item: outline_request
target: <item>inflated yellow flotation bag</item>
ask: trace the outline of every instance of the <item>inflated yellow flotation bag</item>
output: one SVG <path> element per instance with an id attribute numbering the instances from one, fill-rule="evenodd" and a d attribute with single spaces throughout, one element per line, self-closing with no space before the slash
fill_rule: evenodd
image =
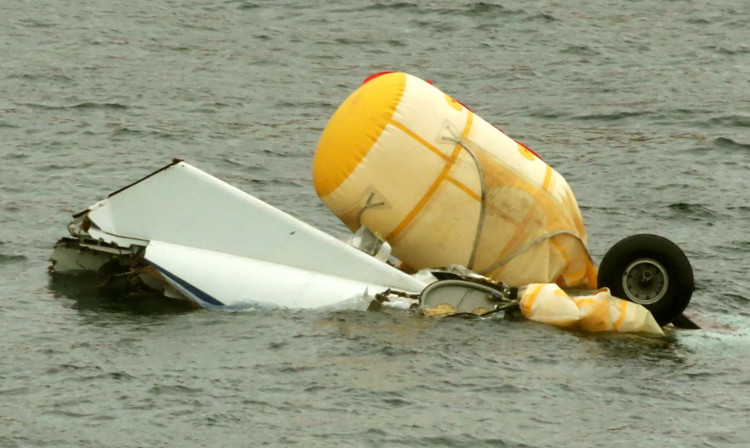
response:
<path id="1" fill-rule="evenodd" d="M 391 244 L 394 255 L 414 270 L 459 264 L 479 273 L 512 285 L 555 282 L 562 286 L 595 287 L 596 271 L 586 250 L 586 232 L 576 200 L 564 178 L 532 152 L 426 81 L 404 73 L 387 73 L 364 82 L 337 110 L 323 131 L 313 162 L 313 179 L 316 190 L 323 203 L 353 231 L 364 225 Z"/>
<path id="2" fill-rule="evenodd" d="M 589 295 L 583 296 L 570 296 L 554 284 L 528 284 L 520 294 L 520 310 L 525 317 L 531 320 L 550 324 L 575 330 L 593 332 L 618 332 L 627 333 L 634 332 L 664 335 L 663 331 L 649 310 L 642 305 L 612 296 L 608 288 L 603 288 Z"/>

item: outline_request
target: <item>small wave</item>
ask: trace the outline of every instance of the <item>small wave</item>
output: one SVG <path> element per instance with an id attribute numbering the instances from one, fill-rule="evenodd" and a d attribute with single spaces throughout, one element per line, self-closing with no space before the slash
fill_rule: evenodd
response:
<path id="1" fill-rule="evenodd" d="M 672 218 L 681 219 L 688 219 L 694 221 L 702 221 L 709 220 L 713 221 L 717 218 L 718 213 L 702 204 L 681 202 L 673 203 L 667 206 L 672 213 Z"/>
<path id="2" fill-rule="evenodd" d="M 690 24 L 703 25 L 707 25 L 713 22 L 710 21 L 710 20 L 704 17 L 691 17 L 686 20 L 686 23 Z"/>
<path id="3" fill-rule="evenodd" d="M 470 4 L 463 8 L 445 8 L 440 10 L 440 14 L 457 14 L 470 17 L 475 17 L 485 19 L 496 19 L 509 14 L 514 14 L 518 12 L 511 10 L 498 3 L 484 2 L 476 2 Z"/>
<path id="4" fill-rule="evenodd" d="M 722 296 L 721 303 L 723 310 L 732 313 L 737 313 L 746 314 L 748 305 L 750 299 L 746 296 L 734 293 L 727 293 Z"/>
<path id="5" fill-rule="evenodd" d="M 710 114 L 714 111 L 702 109 L 682 108 L 675 108 L 673 109 L 664 109 L 656 111 L 653 116 L 653 120 L 659 120 L 668 122 L 681 121 L 694 121 L 698 124 L 705 123 L 698 120 Z"/>
<path id="6" fill-rule="evenodd" d="M 599 56 L 601 53 L 597 50 L 587 45 L 582 44 L 578 45 L 569 45 L 560 52 L 563 54 L 575 55 L 582 56 Z"/>
<path id="7" fill-rule="evenodd" d="M 368 7 L 369 9 L 376 10 L 393 10 L 414 9 L 418 9 L 419 7 L 417 3 L 407 2 L 386 3 L 378 2 Z"/>
<path id="8" fill-rule="evenodd" d="M 495 15 L 503 14 L 508 11 L 507 8 L 500 4 L 495 3 L 481 2 L 477 2 L 472 4 L 468 11 L 472 14 L 480 14 L 485 17 Z"/>
<path id="9" fill-rule="evenodd" d="M 551 22 L 558 21 L 558 19 L 548 12 L 539 12 L 539 13 L 532 15 L 529 19 L 529 20 L 534 21 Z"/>
<path id="10" fill-rule="evenodd" d="M 593 114 L 581 115 L 574 117 L 579 120 L 594 121 L 615 121 L 635 117 L 640 117 L 648 115 L 651 112 L 641 111 L 631 111 L 627 112 L 619 112 L 607 113 Z"/>
<path id="11" fill-rule="evenodd" d="M 741 143 L 727 137 L 720 137 L 713 140 L 714 146 L 724 149 L 741 150 L 745 150 L 750 149 L 750 144 L 746 143 Z"/>
<path id="12" fill-rule="evenodd" d="M 257 9 L 261 7 L 259 4 L 251 2 L 241 1 L 237 7 L 238 9 L 243 10 Z"/>
<path id="13" fill-rule="evenodd" d="M 534 118 L 538 118 L 548 120 L 560 120 L 558 119 L 568 118 L 568 114 L 561 110 L 545 109 L 541 109 L 534 111 L 530 112 L 529 115 Z"/>
<path id="14" fill-rule="evenodd" d="M 9 264 L 20 263 L 28 260 L 26 256 L 13 254 L 4 254 L 0 253 L 0 265 Z"/>
<path id="15" fill-rule="evenodd" d="M 713 46 L 707 47 L 713 50 L 717 53 L 723 55 L 740 55 L 750 53 L 750 49 L 747 45 L 743 44 L 736 48 L 731 48 L 724 46 Z"/>
<path id="16" fill-rule="evenodd" d="M 744 205 L 739 205 L 737 206 L 729 206 L 728 205 L 727 210 L 734 211 L 742 213 L 746 213 L 750 212 L 750 206 Z"/>
<path id="17" fill-rule="evenodd" d="M 129 138 L 133 137 L 146 135 L 161 139 L 172 140 L 189 139 L 192 137 L 187 134 L 174 133 L 165 131 L 164 129 L 160 129 L 152 126 L 151 129 L 145 130 L 134 129 L 129 127 L 117 127 L 110 135 L 111 141 L 123 141 Z"/>
<path id="18" fill-rule="evenodd" d="M 23 26 L 30 28 L 52 28 L 56 26 L 56 24 L 50 22 L 46 22 L 38 19 L 21 19 L 18 23 Z"/>
<path id="19" fill-rule="evenodd" d="M 61 74 L 57 73 L 17 73 L 15 74 L 11 74 L 7 79 L 17 79 L 27 81 L 37 81 L 60 82 L 72 82 L 76 80 L 71 77 Z"/>
<path id="20" fill-rule="evenodd" d="M 126 127 L 119 127 L 121 128 L 117 128 L 112 134 L 112 137 L 128 136 L 133 135 L 138 135 L 143 133 L 139 130 Z"/>
<path id="21" fill-rule="evenodd" d="M 86 102 L 67 107 L 73 109 L 109 109 L 122 110 L 129 109 L 128 105 L 124 105 L 119 103 L 103 103 L 89 102 Z"/>
<path id="22" fill-rule="evenodd" d="M 108 110 L 124 110 L 129 109 L 129 106 L 118 103 L 108 103 L 86 102 L 70 105 L 54 105 L 34 103 L 24 103 L 20 105 L 35 109 L 50 110 L 97 110 L 101 109 Z"/>
<path id="23" fill-rule="evenodd" d="M 745 253 L 750 250 L 750 240 L 740 241 L 734 240 L 736 241 L 731 241 L 715 246 L 716 251 L 720 253 L 735 253 L 740 252 Z"/>
<path id="24" fill-rule="evenodd" d="M 221 160 L 226 166 L 230 167 L 241 168 L 244 170 L 248 170 L 252 172 L 268 170 L 262 163 L 248 163 L 248 161 L 243 160 L 239 160 L 235 158 L 231 157 L 222 157 Z"/>
<path id="25" fill-rule="evenodd" d="M 158 395 L 162 395 L 166 394 L 173 395 L 183 395 L 196 394 L 202 392 L 203 389 L 195 387 L 190 387 L 178 384 L 168 385 L 163 384 L 159 384 L 150 388 L 148 392 Z"/>
<path id="26" fill-rule="evenodd" d="M 729 115 L 725 116 L 717 117 L 710 118 L 707 122 L 710 126 L 718 126 L 741 127 L 750 127 L 750 116 L 744 115 Z"/>
<path id="27" fill-rule="evenodd" d="M 280 374 L 292 374 L 310 372 L 315 370 L 316 366 L 312 365 L 296 363 L 297 362 L 284 362 L 274 368 L 275 373 Z"/>

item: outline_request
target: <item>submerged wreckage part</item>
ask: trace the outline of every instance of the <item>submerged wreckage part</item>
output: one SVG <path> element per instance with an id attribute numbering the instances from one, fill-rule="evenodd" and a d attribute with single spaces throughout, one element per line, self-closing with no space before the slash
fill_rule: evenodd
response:
<path id="1" fill-rule="evenodd" d="M 424 309 L 431 309 L 439 307 L 451 309 L 455 312 L 467 312 L 477 315 L 484 315 L 498 310 L 501 303 L 517 304 L 515 294 L 503 285 L 497 286 L 491 286 L 463 280 L 441 280 L 427 286 L 420 295 L 420 307 Z"/>
<path id="2" fill-rule="evenodd" d="M 411 300 L 411 306 L 423 315 L 432 317 L 465 316 L 485 317 L 501 311 L 517 310 L 527 319 L 576 331 L 595 332 L 637 333 L 657 335 L 665 334 L 650 312 L 642 305 L 613 297 L 606 287 L 591 294 L 579 295 L 569 295 L 554 283 L 527 285 L 519 290 L 487 278 L 468 277 L 459 275 L 437 281 L 427 286 L 419 295 L 389 290 L 375 296 L 381 306 L 390 302 L 396 307 L 402 307 L 405 300 Z M 438 278 L 442 277 L 442 272 L 438 271 L 433 273 Z"/>
<path id="3" fill-rule="evenodd" d="M 449 96 L 423 80 L 404 73 L 389 73 L 371 79 L 354 92 L 333 115 L 322 134 L 313 162 L 313 177 L 316 190 L 322 201 L 353 231 L 364 224 L 391 244 L 394 255 L 414 269 L 460 264 L 494 279 L 518 286 L 534 282 L 556 282 L 562 286 L 595 287 L 596 271 L 586 250 L 586 232 L 576 200 L 565 179 L 526 147 L 516 142 Z"/>
<path id="4" fill-rule="evenodd" d="M 79 241 L 76 249 L 71 242 L 58 243 L 59 249 L 52 254 L 53 270 L 59 272 L 94 268 L 113 257 L 132 257 L 136 254 L 159 272 L 165 284 L 204 307 L 235 307 L 250 303 L 302 308 L 328 306 L 364 295 L 367 290 L 393 288 L 416 292 L 421 291 L 425 283 L 342 242 L 325 233 L 182 161 L 176 161 L 97 203 L 77 215 L 69 227 L 71 234 Z M 82 256 L 84 250 L 104 254 L 99 256 Z"/>
<path id="5" fill-rule="evenodd" d="M 109 245 L 90 240 L 86 241 L 79 240 L 78 238 L 63 238 L 57 241 L 53 248 L 53 252 L 50 258 L 51 262 L 50 271 L 61 273 L 65 273 L 83 271 L 97 271 L 106 263 L 114 258 L 122 260 L 122 263 L 128 265 L 133 263 L 134 259 L 130 248 L 121 248 L 114 245 Z"/>

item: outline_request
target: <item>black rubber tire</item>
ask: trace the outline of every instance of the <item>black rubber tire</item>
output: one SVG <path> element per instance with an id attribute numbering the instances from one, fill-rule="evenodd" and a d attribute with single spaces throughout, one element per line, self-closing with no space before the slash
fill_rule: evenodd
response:
<path id="1" fill-rule="evenodd" d="M 614 296 L 640 304 L 649 309 L 660 326 L 665 326 L 681 315 L 689 303 L 694 289 L 693 271 L 687 256 L 675 243 L 661 236 L 650 234 L 638 234 L 624 238 L 609 249 L 600 263 L 597 281 L 599 287 L 608 287 Z"/>

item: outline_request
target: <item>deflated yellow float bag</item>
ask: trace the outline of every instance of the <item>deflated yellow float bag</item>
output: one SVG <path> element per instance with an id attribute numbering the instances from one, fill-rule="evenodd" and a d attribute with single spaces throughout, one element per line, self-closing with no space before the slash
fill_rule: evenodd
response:
<path id="1" fill-rule="evenodd" d="M 664 333 L 650 312 L 642 305 L 620 299 L 612 296 L 608 288 L 604 288 L 591 295 L 570 297 L 558 286 L 554 284 L 529 284 L 521 294 L 520 307 L 521 311 L 526 318 L 536 321 L 577 330 L 596 332 L 606 331 L 621 332 L 637 332 L 663 335 Z"/>
<path id="2" fill-rule="evenodd" d="M 595 286 L 596 272 L 586 249 L 586 232 L 576 200 L 564 178 L 532 152 L 429 83 L 406 73 L 388 73 L 371 79 L 354 92 L 337 110 L 322 133 L 313 162 L 313 179 L 316 190 L 323 203 L 353 231 L 364 225 L 391 244 L 394 255 L 413 269 L 430 268 L 459 264 L 481 274 L 512 285 L 554 282 L 562 286 Z"/>

